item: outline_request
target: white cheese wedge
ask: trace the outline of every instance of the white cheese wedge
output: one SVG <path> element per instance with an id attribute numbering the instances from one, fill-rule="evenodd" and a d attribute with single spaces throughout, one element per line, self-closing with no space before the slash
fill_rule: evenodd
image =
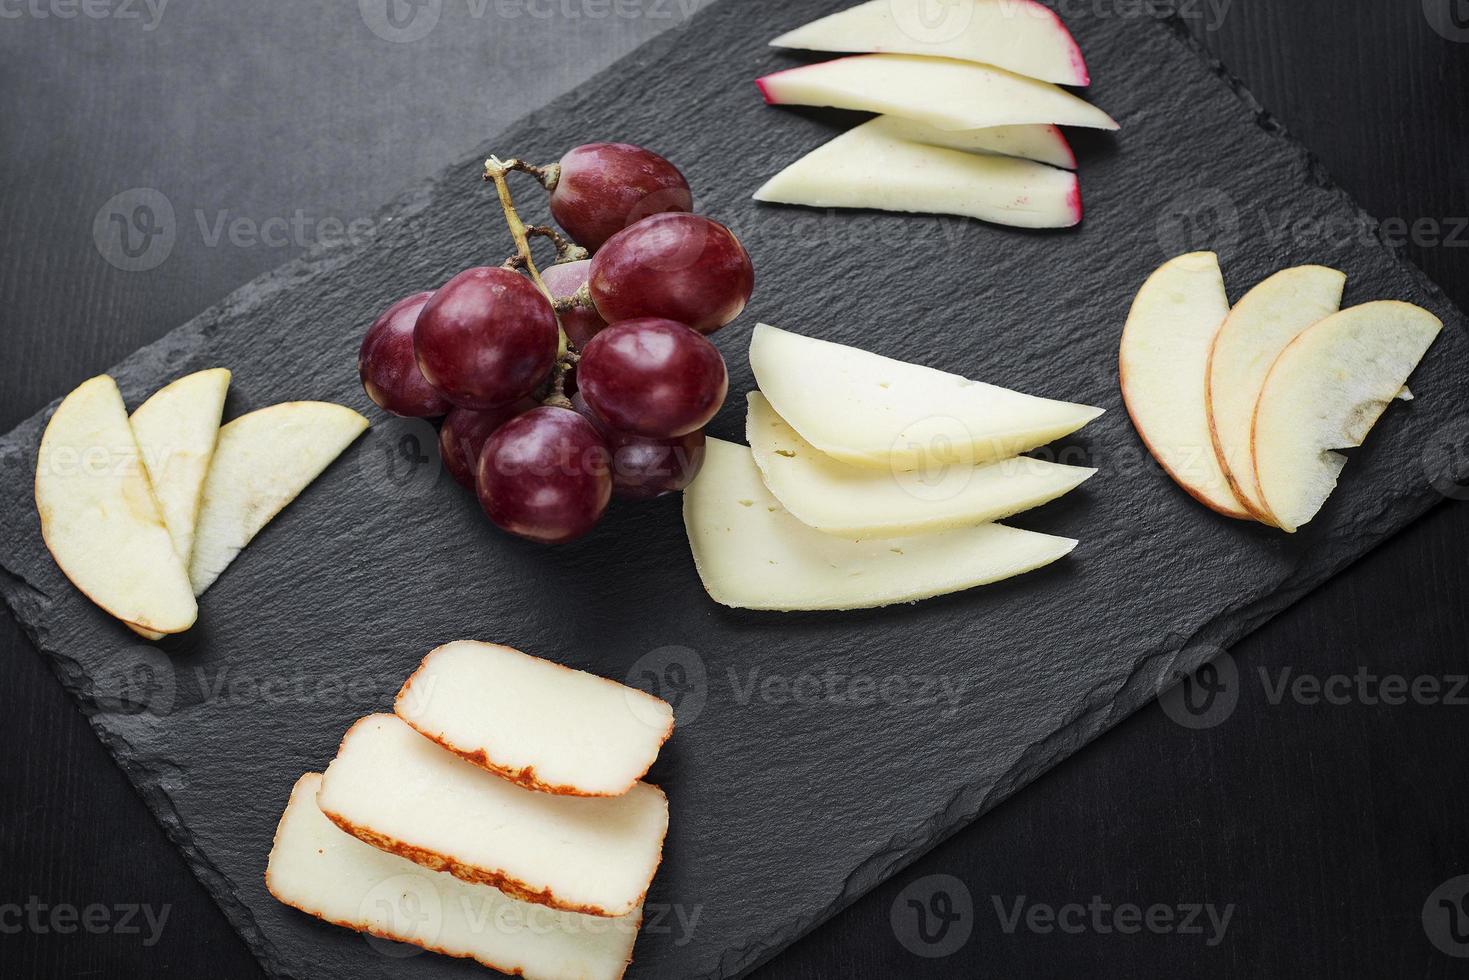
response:
<path id="1" fill-rule="evenodd" d="M 1000 66 L 1013 72 L 1060 84 L 1082 86 L 1089 84 L 1089 72 L 1077 43 L 1054 11 L 1035 0 L 960 0 L 935 4 L 924 0 L 870 0 L 826 16 L 780 36 L 769 43 L 776 47 L 838 52 L 887 52 L 949 57 Z"/>
<path id="2" fill-rule="evenodd" d="M 82 592 L 105 611 L 141 631 L 167 635 L 187 630 L 197 619 L 197 608 L 184 566 L 175 549 L 154 494 L 120 393 L 113 379 L 104 375 L 86 381 L 60 402 L 42 437 L 37 459 L 34 491 L 43 539 L 61 571 Z"/>
<path id="3" fill-rule="evenodd" d="M 1024 125 L 988 127 L 975 129 L 945 130 L 916 120 L 895 116 L 879 116 L 858 127 L 893 138 L 973 153 L 995 154 L 1031 160 L 1070 170 L 1076 169 L 1077 161 L 1074 152 L 1060 129 L 1053 125 Z"/>
<path id="4" fill-rule="evenodd" d="M 737 608 L 784 611 L 860 609 L 915 601 L 995 582 L 1039 568 L 1070 553 L 1077 541 L 990 524 L 898 538 L 855 540 L 818 532 L 790 515 L 767 489 L 748 448 L 712 438 L 707 441 L 705 463 L 694 483 L 684 491 L 684 518 L 696 568 L 710 597 L 721 604 Z"/>
<path id="5" fill-rule="evenodd" d="M 166 524 L 180 558 L 187 565 L 192 554 L 195 529 L 202 500 L 204 484 L 215 449 L 225 399 L 232 374 L 226 369 L 210 369 L 187 375 L 154 392 L 131 416 L 131 423 Z"/>
<path id="6" fill-rule="evenodd" d="M 1230 309 L 1217 257 L 1212 251 L 1181 255 L 1164 264 L 1147 279 L 1135 297 L 1121 337 L 1119 360 L 1120 384 L 1128 412 L 1147 449 L 1180 487 L 1209 508 L 1236 519 L 1249 519 L 1251 514 L 1231 488 L 1214 449 L 1206 400 L 1208 357 L 1213 341 Z"/>
<path id="7" fill-rule="evenodd" d="M 1353 307 L 1322 319 L 1305 330 L 1285 348 L 1269 372 L 1256 407 L 1252 437 L 1257 491 L 1273 523 L 1291 533 L 1315 517 L 1333 490 L 1348 459 L 1334 450 L 1360 446 L 1389 404 L 1400 396 L 1406 381 L 1443 327 L 1441 321 L 1425 309 L 1401 301 L 1377 301 Z"/>
<path id="8" fill-rule="evenodd" d="M 748 396 L 747 439 L 766 486 L 786 510 L 803 523 L 825 533 L 854 538 L 880 538 L 914 534 L 992 522 L 1041 505 L 1062 496 L 1095 474 L 1096 470 L 1021 456 L 978 466 L 943 465 L 927 470 L 901 472 L 849 465 L 818 452 L 782 419 L 759 392 L 750 392 Z"/>
<path id="9" fill-rule="evenodd" d="M 464 880 L 492 886 L 519 900 L 596 916 L 621 917 L 639 907 L 660 860 L 668 819 L 667 800 L 659 788 L 640 782 L 622 796 L 591 798 L 554 795 L 532 791 L 486 771 L 432 743 L 395 715 L 377 714 L 361 719 L 348 731 L 323 779 L 317 805 L 340 828 L 377 847 Z"/>
<path id="10" fill-rule="evenodd" d="M 836 59 L 784 70 L 756 80 L 766 103 L 823 106 L 896 115 L 925 122 L 942 129 L 971 129 L 994 126 L 1048 124 L 1115 130 L 1120 126 L 1105 112 L 1057 86 L 986 65 L 952 59 L 896 54 L 866 54 Z"/>
<path id="11" fill-rule="evenodd" d="M 407 943 L 450 956 L 472 959 L 489 968 L 534 980 L 617 980 L 630 962 L 641 919 L 641 908 L 617 919 L 585 916 L 516 901 L 488 886 L 467 883 L 377 849 L 341 831 L 323 815 L 315 802 L 322 776 L 310 772 L 297 780 L 277 829 L 265 875 L 267 890 L 279 901 L 324 921 L 385 939 Z"/>
<path id="12" fill-rule="evenodd" d="M 665 701 L 637 689 L 504 646 L 460 640 L 434 649 L 404 684 L 395 701 L 395 713 L 424 736 L 482 768 L 535 791 L 578 796 L 617 796 L 629 791 L 648 770 L 674 726 L 673 710 Z"/>
<path id="13" fill-rule="evenodd" d="M 357 412 L 336 404 L 309 401 L 282 403 L 241 416 L 220 428 L 214 455 L 205 483 L 189 572 L 195 595 L 203 594 L 255 535 L 297 496 L 369 426 L 367 420 Z"/>
<path id="14" fill-rule="evenodd" d="M 1011 458 L 1074 432 L 1104 413 L 1103 409 L 1031 396 L 843 345 L 791 333 L 760 323 L 754 330 L 749 357 L 759 387 L 776 412 L 809 443 L 827 455 L 851 464 L 905 470 L 947 463 L 977 464 Z"/>
<path id="15" fill-rule="evenodd" d="M 869 123 L 856 127 L 813 150 L 771 178 L 753 194 L 758 201 L 830 208 L 870 208 L 897 212 L 951 214 L 1022 228 L 1070 228 L 1082 220 L 1082 205 L 1077 176 L 1072 172 L 1013 157 L 974 153 L 896 138 Z"/>
<path id="16" fill-rule="evenodd" d="M 1237 301 L 1214 338 L 1208 360 L 1206 398 L 1215 453 L 1233 492 L 1257 518 L 1263 518 L 1267 511 L 1256 490 L 1250 438 L 1256 404 L 1269 371 L 1282 351 L 1309 326 L 1339 311 L 1346 280 L 1344 273 L 1321 266 L 1305 266 L 1283 270 L 1262 281 Z"/>

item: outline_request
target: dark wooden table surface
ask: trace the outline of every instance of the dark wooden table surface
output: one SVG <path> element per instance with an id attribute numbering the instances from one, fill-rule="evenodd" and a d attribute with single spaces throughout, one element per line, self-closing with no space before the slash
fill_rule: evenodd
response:
<path id="1" fill-rule="evenodd" d="M 762 976 L 1469 976 L 1469 877 L 1469 800 L 1469 510 L 1469 487 L 1447 489 L 1445 504 L 1236 648 L 1217 685 L 1234 708 L 1200 729 L 1183 712 L 1150 707 L 768 964 Z M 576 84 L 659 30 L 679 30 L 698 0 L 402 0 L 400 12 L 440 18 L 423 37 L 408 42 L 384 18 L 386 0 L 287 3 L 231 0 L 0 0 L 0 344 L 0 431 L 324 236 L 341 236 L 388 197 L 463 155 L 484 135 Z M 252 977 L 259 969 L 8 614 L 0 623 L 0 976 Z M 1337 0 L 1062 0 L 1060 10 L 1138 18 L 1173 9 L 1359 200 L 1461 306 L 1469 309 L 1469 11 L 1463 0 L 1341 3 Z M 172 246 L 148 253 L 137 272 L 116 268 L 96 245 L 121 192 L 156 189 L 172 204 Z M 952 913 L 947 932 L 920 937 L 912 903 Z M 1328 235 L 1252 217 L 1246 234 Z"/>

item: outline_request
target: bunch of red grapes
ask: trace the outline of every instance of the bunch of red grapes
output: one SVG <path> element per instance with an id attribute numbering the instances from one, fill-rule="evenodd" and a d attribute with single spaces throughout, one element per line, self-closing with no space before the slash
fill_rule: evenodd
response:
<path id="1" fill-rule="evenodd" d="M 594 143 L 575 148 L 547 168 L 489 160 L 485 179 L 494 179 L 519 252 L 502 266 L 466 268 L 434 291 L 417 293 L 394 302 L 369 328 L 359 354 L 359 373 L 368 396 L 382 409 L 400 416 L 443 419 L 439 438 L 443 463 L 458 482 L 476 491 L 482 508 L 496 527 L 535 541 L 558 544 L 588 532 L 604 514 L 613 495 L 644 500 L 688 486 L 704 460 L 704 426 L 722 406 L 729 382 L 723 357 L 706 336 L 737 317 L 753 292 L 753 267 L 736 235 L 716 221 L 693 213 L 690 187 L 681 173 L 663 157 L 628 143 Z M 532 172 L 549 191 L 552 217 L 577 247 L 550 228 L 524 228 L 503 180 L 509 170 Z M 525 234 L 548 236 L 557 243 L 558 261 L 537 276 Z"/>

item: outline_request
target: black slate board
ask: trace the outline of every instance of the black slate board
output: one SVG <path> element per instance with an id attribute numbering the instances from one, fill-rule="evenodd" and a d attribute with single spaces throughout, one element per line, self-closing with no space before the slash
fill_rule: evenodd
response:
<path id="1" fill-rule="evenodd" d="M 762 179 L 852 120 L 843 114 L 764 108 L 748 79 L 800 58 L 764 47 L 768 37 L 843 3 L 719 3 L 484 147 L 545 159 L 586 138 L 626 138 L 664 151 L 687 172 L 703 209 L 735 227 L 753 254 L 760 279 L 751 312 L 720 335 L 735 392 L 713 433 L 739 439 L 748 328 L 757 318 L 1044 395 L 1098 403 L 1112 411 L 1061 450 L 1104 470 L 1080 492 L 1014 523 L 1083 539 L 1067 562 L 1020 580 L 911 607 L 847 615 L 765 615 L 725 611 L 704 597 L 686 553 L 676 499 L 621 509 L 588 540 L 550 551 L 496 535 L 448 479 L 400 454 L 423 429 L 370 412 L 376 429 L 266 531 L 206 597 L 200 627 L 156 650 L 138 643 L 79 596 L 54 569 L 40 542 L 29 486 L 44 412 L 0 441 L 3 593 L 123 766 L 269 971 L 306 976 L 475 976 L 477 967 L 424 954 L 405 966 L 398 951 L 307 919 L 268 898 L 260 877 L 278 811 L 296 774 L 325 765 L 351 719 L 382 707 L 425 649 L 454 637 L 498 639 L 612 676 L 649 684 L 671 660 L 686 669 L 679 730 L 653 773 L 672 798 L 673 825 L 634 972 L 650 976 L 715 976 L 744 972 L 1152 697 L 1162 675 L 1199 664 L 1415 517 L 1438 499 L 1430 485 L 1469 437 L 1463 382 L 1464 320 L 1423 277 L 1359 231 L 1362 215 L 1277 128 L 1171 29 L 1139 18 L 1073 19 L 1097 81 L 1088 95 L 1123 122 L 1121 135 L 1078 137 L 1088 220 L 1076 233 L 1021 233 L 962 221 L 756 207 L 747 195 Z M 1135 286 L 1165 257 L 1197 246 L 1220 250 L 1233 296 L 1282 265 L 1321 261 L 1349 272 L 1348 302 L 1390 297 L 1423 303 L 1450 323 L 1412 384 L 1420 399 L 1389 412 L 1324 515 L 1293 539 L 1226 521 L 1196 506 L 1148 462 L 1120 407 L 1115 344 Z M 130 405 L 178 373 L 223 363 L 236 372 L 229 414 L 290 398 L 330 398 L 370 411 L 351 368 L 361 328 L 385 302 L 476 262 L 499 261 L 510 247 L 474 160 L 385 209 L 373 239 L 353 249 L 320 251 L 249 286 L 115 370 Z M 748 696 L 752 679 L 827 671 L 879 679 L 943 677 L 964 692 L 955 702 L 862 705 Z"/>

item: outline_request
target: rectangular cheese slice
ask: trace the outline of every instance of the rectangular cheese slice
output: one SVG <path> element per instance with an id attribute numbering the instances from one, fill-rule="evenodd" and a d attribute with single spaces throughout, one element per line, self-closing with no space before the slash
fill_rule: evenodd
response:
<path id="1" fill-rule="evenodd" d="M 470 958 L 492 969 L 536 980 L 563 980 L 569 976 L 589 980 L 617 980 L 630 962 L 641 919 L 641 908 L 615 919 L 579 915 L 516 901 L 488 886 L 467 883 L 376 849 L 341 831 L 322 814 L 315 802 L 322 776 L 310 772 L 298 779 L 278 826 L 265 877 L 267 889 L 279 901 L 322 920 L 385 939 L 408 943 L 453 957 Z"/>
<path id="2" fill-rule="evenodd" d="M 317 805 L 337 826 L 372 845 L 468 881 L 490 885 L 518 899 L 585 914 L 614 917 L 625 915 L 640 905 L 660 860 L 668 819 L 667 800 L 659 788 L 640 782 L 622 796 L 599 798 L 560 796 L 532 791 L 486 771 L 434 744 L 395 715 L 379 714 L 361 719 L 350 728 L 323 779 Z"/>
<path id="3" fill-rule="evenodd" d="M 706 590 L 718 603 L 739 608 L 788 611 L 868 608 L 928 598 L 1002 580 L 1047 565 L 1072 551 L 1077 541 L 991 524 L 896 538 L 859 540 L 829 535 L 807 526 L 787 512 L 765 486 L 749 448 L 710 437 L 702 470 L 684 496 L 684 516 L 695 564 Z"/>
<path id="4" fill-rule="evenodd" d="M 500 645 L 461 640 L 432 650 L 401 689 L 394 704 L 395 713 L 421 734 L 459 756 L 506 779 L 538 791 L 577 796 L 617 796 L 629 791 L 648 770 L 674 726 L 673 710 L 666 702 L 645 692 Z"/>

